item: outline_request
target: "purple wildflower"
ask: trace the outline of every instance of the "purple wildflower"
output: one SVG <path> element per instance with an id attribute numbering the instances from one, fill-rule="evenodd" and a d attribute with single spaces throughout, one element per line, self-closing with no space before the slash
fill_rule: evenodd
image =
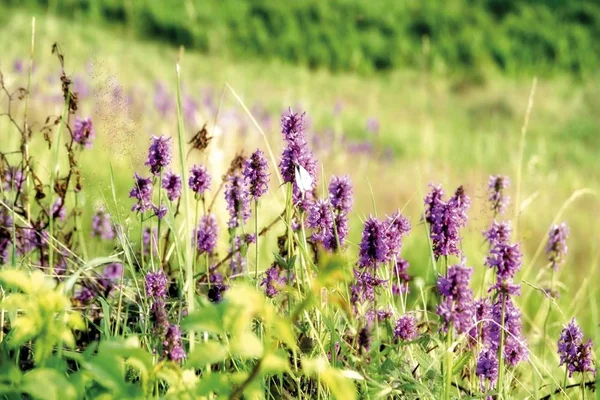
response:
<path id="1" fill-rule="evenodd" d="M 509 297 L 504 296 L 500 296 L 492 308 L 491 315 L 493 321 L 489 325 L 489 330 L 488 347 L 495 351 L 499 350 L 502 332 L 506 341 L 504 341 L 503 355 L 506 361 L 507 365 L 514 366 L 520 361 L 526 359 L 528 355 L 528 350 L 521 335 L 522 324 L 521 313 Z"/>
<path id="2" fill-rule="evenodd" d="M 230 267 L 230 271 L 232 275 L 241 274 L 244 270 L 246 265 L 246 261 L 245 257 L 247 249 L 247 244 L 241 236 L 236 236 L 233 240 L 233 244 L 230 251 L 233 255 L 231 258 Z"/>
<path id="3" fill-rule="evenodd" d="M 349 231 L 348 224 L 348 218 L 346 214 L 340 213 L 335 215 L 332 226 L 328 235 L 324 238 L 323 243 L 324 246 L 327 250 L 334 251 L 338 249 L 338 247 L 343 247 Z M 337 238 L 335 237 L 337 232 Z"/>
<path id="4" fill-rule="evenodd" d="M 333 217 L 329 202 L 326 198 L 325 200 L 317 200 L 311 205 L 306 222 L 308 227 L 314 230 L 312 236 L 312 240 L 316 242 L 324 242 L 327 238 L 332 236 L 333 224 Z"/>
<path id="5" fill-rule="evenodd" d="M 388 241 L 386 237 L 386 227 L 383 222 L 371 216 L 365 221 L 360 248 L 358 265 L 363 268 L 368 267 L 375 268 L 378 263 L 383 263 L 388 260 L 389 250 Z"/>
<path id="6" fill-rule="evenodd" d="M 189 186 L 194 193 L 199 196 L 203 195 L 205 191 L 209 190 L 211 182 L 211 178 L 205 166 L 203 165 L 195 165 L 191 167 L 190 176 L 188 182 Z"/>
<path id="7" fill-rule="evenodd" d="M 94 216 L 92 221 L 91 232 L 91 237 L 98 237 L 104 240 L 111 240 L 115 238 L 116 233 L 114 228 L 109 214 L 103 208 L 99 208 L 96 212 Z"/>
<path id="8" fill-rule="evenodd" d="M 469 344 L 474 345 L 478 343 L 487 343 L 489 336 L 489 321 L 491 317 L 492 306 L 488 298 L 482 298 L 473 302 L 474 319 L 474 324 L 469 331 Z"/>
<path id="9" fill-rule="evenodd" d="M 166 216 L 168 209 L 162 204 L 159 206 L 152 205 L 152 210 L 153 208 L 154 214 L 159 218 L 157 219 L 161 220 Z"/>
<path id="10" fill-rule="evenodd" d="M 163 178 L 162 184 L 162 188 L 166 190 L 168 199 L 171 201 L 175 201 L 181 196 L 182 190 L 182 180 L 180 175 L 170 172 L 166 172 Z"/>
<path id="11" fill-rule="evenodd" d="M 262 151 L 258 149 L 245 161 L 243 172 L 242 173 L 249 188 L 249 192 L 256 202 L 268 189 L 269 177 L 268 167 L 268 163 Z"/>
<path id="12" fill-rule="evenodd" d="M 397 296 L 401 294 L 409 293 L 409 286 L 408 284 L 412 278 L 410 276 L 407 272 L 409 265 L 408 261 L 398 257 L 392 270 L 392 293 Z"/>
<path id="13" fill-rule="evenodd" d="M 166 298 L 167 290 L 167 278 L 163 271 L 156 272 L 149 272 L 146 276 L 145 282 L 146 284 L 146 295 L 151 298 L 162 299 Z"/>
<path id="14" fill-rule="evenodd" d="M 478 376 L 480 380 L 482 391 L 484 388 L 484 383 L 486 380 L 490 382 L 490 388 L 495 387 L 498 376 L 498 368 L 499 364 L 497 356 L 497 352 L 493 351 L 488 348 L 480 353 L 477 361 L 476 376 Z"/>
<path id="15" fill-rule="evenodd" d="M 171 151 L 170 136 L 169 138 L 162 136 L 158 137 L 153 135 L 152 140 L 148 153 L 148 157 L 145 165 L 149 166 L 152 174 L 156 176 L 160 174 L 165 167 L 169 166 L 172 156 Z"/>
<path id="16" fill-rule="evenodd" d="M 182 361 L 187 357 L 185 351 L 182 346 L 181 339 L 181 333 L 179 327 L 176 325 L 170 325 L 167 330 L 165 336 L 163 343 L 163 357 L 167 358 L 169 361 L 178 362 Z"/>
<path id="17" fill-rule="evenodd" d="M 376 277 L 365 271 L 361 271 L 354 269 L 354 275 L 356 280 L 355 284 L 351 285 L 351 297 L 350 299 L 352 304 L 370 302 L 374 302 L 376 295 L 375 291 L 377 287 L 385 285 L 387 281 Z"/>
<path id="18" fill-rule="evenodd" d="M 583 342 L 583 335 L 574 317 L 569 324 L 562 331 L 558 343 L 558 353 L 560 357 L 560 365 L 566 365 L 569 378 L 576 372 L 584 373 L 588 371 L 595 374 L 595 370 L 593 366 L 592 353 L 591 349 L 593 345 L 591 341 Z"/>
<path id="19" fill-rule="evenodd" d="M 3 187 L 5 191 L 11 191 L 13 190 L 17 192 L 21 192 L 24 186 L 25 178 L 22 169 L 15 167 L 10 166 L 5 169 L 4 174 L 2 180 L 4 183 Z"/>
<path id="20" fill-rule="evenodd" d="M 546 248 L 546 253 L 553 269 L 557 270 L 560 264 L 564 263 L 568 251 L 567 242 L 569 234 L 569 229 L 565 223 L 560 223 L 562 224 L 552 226 L 548 234 L 548 240 Z"/>
<path id="21" fill-rule="evenodd" d="M 153 329 L 155 335 L 161 337 L 165 334 L 169 326 L 168 316 L 167 315 L 163 299 L 155 299 L 151 306 L 150 312 L 150 316 L 154 326 Z"/>
<path id="22" fill-rule="evenodd" d="M 402 247 L 402 238 L 410 232 L 411 228 L 410 222 L 397 211 L 386 219 L 386 237 L 389 253 L 386 259 L 391 260 L 394 256 L 398 256 Z"/>
<path id="23" fill-rule="evenodd" d="M 134 178 L 136 183 L 130 192 L 129 197 L 137 199 L 137 203 L 132 207 L 132 211 L 142 212 L 143 213 L 151 208 L 152 192 L 153 187 L 152 182 L 152 178 L 144 178 L 139 175 L 136 172 Z"/>
<path id="24" fill-rule="evenodd" d="M 103 271 L 103 277 L 107 279 L 120 279 L 123 273 L 123 265 L 120 263 L 112 263 L 107 265 L 106 265 Z"/>
<path id="25" fill-rule="evenodd" d="M 496 214 L 503 214 L 507 205 L 511 199 L 505 195 L 505 191 L 510 184 L 509 178 L 504 176 L 498 175 L 490 176 L 488 187 L 488 197 L 491 207 L 492 211 Z"/>
<path id="26" fill-rule="evenodd" d="M 207 253 L 212 254 L 215 248 L 217 243 L 218 233 L 218 227 L 216 219 L 213 214 L 209 214 L 201 217 L 198 227 L 196 231 L 196 243 L 199 254 Z"/>
<path id="27" fill-rule="evenodd" d="M 286 141 L 293 141 L 299 138 L 304 138 L 304 121 L 305 113 L 300 114 L 294 113 L 289 108 L 288 112 L 283 114 L 281 120 L 281 128 L 283 136 Z"/>
<path id="28" fill-rule="evenodd" d="M 436 209 L 444 204 L 443 199 L 444 192 L 441 185 L 435 185 L 431 183 L 428 185 L 431 189 L 427 196 L 426 196 L 424 200 L 425 208 L 425 222 L 432 224 L 433 222 L 433 215 Z"/>
<path id="29" fill-rule="evenodd" d="M 522 254 L 518 243 L 513 245 L 506 243 L 497 243 L 495 247 L 491 249 L 490 254 L 486 259 L 485 264 L 490 268 L 495 268 L 498 281 L 502 281 L 513 278 L 518 270 L 520 270 L 522 262 Z"/>
<path id="30" fill-rule="evenodd" d="M 397 321 L 394 330 L 394 337 L 401 340 L 406 341 L 412 341 L 418 336 L 416 319 L 411 314 L 407 314 L 400 317 Z"/>
<path id="31" fill-rule="evenodd" d="M 76 300 L 82 304 L 89 304 L 95 297 L 95 296 L 94 292 L 87 287 L 83 285 L 75 295 L 75 300 Z"/>
<path id="32" fill-rule="evenodd" d="M 483 234 L 486 240 L 490 245 L 491 248 L 495 247 L 496 244 L 501 243 L 508 243 L 512 232 L 510 222 L 506 221 L 502 222 L 498 222 L 494 220 L 489 230 L 483 232 Z"/>
<path id="33" fill-rule="evenodd" d="M 74 124 L 74 128 L 72 132 L 72 136 L 74 141 L 79 144 L 88 148 L 91 148 L 92 144 L 92 140 L 94 139 L 95 135 L 91 119 L 88 117 L 84 119 L 76 118 Z"/>
<path id="34" fill-rule="evenodd" d="M 303 120 L 304 114 L 300 115 L 291 112 L 291 109 L 288 114 L 284 114 L 282 118 L 282 132 L 287 143 L 287 147 L 284 149 L 279 166 L 284 182 L 293 184 L 293 189 L 292 191 L 294 204 L 299 205 L 304 211 L 308 206 L 307 201 L 312 194 L 312 191 L 303 192 L 298 186 L 296 180 L 296 172 L 300 166 L 308 173 L 311 179 L 311 187 L 314 188 L 316 184 L 317 172 L 317 162 L 313 154 L 308 147 L 303 128 Z"/>
<path id="35" fill-rule="evenodd" d="M 265 276 L 261 282 L 260 286 L 265 286 L 265 293 L 267 297 L 272 298 L 279 293 L 280 290 L 285 286 L 287 279 L 280 267 L 276 266 L 273 266 L 265 272 Z"/>
<path id="36" fill-rule="evenodd" d="M 450 324 L 454 326 L 459 333 L 463 333 L 469 330 L 473 324 L 473 303 L 472 292 L 469 286 L 473 269 L 462 265 L 456 265 L 449 268 L 446 276 L 440 276 L 437 285 L 442 300 L 438 306 L 436 311 L 442 320 L 442 330 L 446 332 Z"/>
<path id="37" fill-rule="evenodd" d="M 462 186 L 457 189 L 455 196 L 451 198 L 447 203 L 442 200 L 443 192 L 439 186 L 429 185 L 433 188 L 424 200 L 426 208 L 425 213 L 425 220 L 430 223 L 430 234 L 433 246 L 433 251 L 436 258 L 453 254 L 457 256 L 461 255 L 459 244 L 461 239 L 460 234 L 460 228 L 466 224 L 466 211 L 470 205 L 470 199 L 466 195 Z"/>
<path id="38" fill-rule="evenodd" d="M 348 214 L 351 210 L 353 205 L 353 186 L 348 176 L 336 177 L 338 176 L 332 176 L 328 189 L 330 202 L 335 211 Z"/>
<path id="39" fill-rule="evenodd" d="M 250 218 L 250 205 L 248 195 L 248 191 L 241 176 L 239 174 L 235 174 L 229 177 L 225 190 L 225 197 L 230 217 L 228 224 L 229 228 L 236 228 L 244 224 Z"/>

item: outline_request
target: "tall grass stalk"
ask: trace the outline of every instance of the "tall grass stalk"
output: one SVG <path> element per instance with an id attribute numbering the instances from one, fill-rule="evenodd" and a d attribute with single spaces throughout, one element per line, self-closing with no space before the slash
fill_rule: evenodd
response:
<path id="1" fill-rule="evenodd" d="M 180 66 L 178 62 L 176 65 L 177 87 L 177 99 L 176 103 L 177 107 L 178 129 L 178 144 L 180 160 L 182 180 L 182 193 L 184 200 L 183 221 L 184 225 L 185 237 L 183 246 L 185 250 L 184 264 L 186 269 L 186 280 L 184 286 L 186 292 L 188 311 L 191 315 L 195 310 L 195 294 L 194 273 L 192 255 L 190 224 L 189 214 L 190 206 L 186 173 L 185 150 L 186 140 L 185 142 L 184 124 L 182 115 L 181 94 L 180 71 Z M 195 349 L 195 335 L 194 331 L 190 331 L 189 336 L 190 353 Z"/>

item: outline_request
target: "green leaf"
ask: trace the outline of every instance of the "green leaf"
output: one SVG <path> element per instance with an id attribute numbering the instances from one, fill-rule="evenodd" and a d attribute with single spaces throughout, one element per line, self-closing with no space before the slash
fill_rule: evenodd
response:
<path id="1" fill-rule="evenodd" d="M 288 357 L 286 353 L 282 351 L 278 351 L 280 352 L 266 354 L 263 358 L 261 362 L 260 373 L 263 375 L 274 375 L 279 374 L 285 372 L 289 372 L 289 366 Z"/>
<path id="2" fill-rule="evenodd" d="M 217 363 L 225 360 L 228 358 L 229 352 L 228 348 L 224 345 L 214 340 L 209 340 L 209 341 L 198 343 L 194 351 L 189 354 L 187 362 L 189 366 L 203 367 L 209 364 Z"/>
<path id="3" fill-rule="evenodd" d="M 68 400 L 77 398 L 77 392 L 75 388 L 67 379 L 65 375 L 53 369 L 43 368 L 38 368 L 29 372 L 24 375 L 21 390 L 35 399 L 48 400 Z"/>
<path id="4" fill-rule="evenodd" d="M 260 358 L 263 354 L 263 345 L 261 341 L 257 336 L 250 332 L 242 332 L 238 335 L 234 336 L 230 339 L 230 350 L 232 354 L 244 358 Z"/>
<path id="5" fill-rule="evenodd" d="M 455 360 L 453 364 L 452 375 L 454 376 L 458 375 L 462 371 L 463 367 L 467 364 L 472 357 L 472 352 L 467 352 L 462 354 Z"/>

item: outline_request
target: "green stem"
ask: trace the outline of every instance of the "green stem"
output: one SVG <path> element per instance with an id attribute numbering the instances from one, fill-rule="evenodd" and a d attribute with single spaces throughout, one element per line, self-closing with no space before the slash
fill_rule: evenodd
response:
<path id="1" fill-rule="evenodd" d="M 504 398 L 503 394 L 504 390 L 504 381 L 503 383 L 504 375 L 504 362 L 503 351 L 505 339 L 504 323 L 505 317 L 505 298 L 503 294 L 502 299 L 501 324 L 500 329 L 500 344 L 498 350 L 498 358 L 499 362 L 498 373 L 498 390 L 500 398 Z"/>
<path id="2" fill-rule="evenodd" d="M 255 219 L 254 223 L 255 233 L 255 279 L 257 287 L 258 287 L 258 278 L 259 256 L 259 245 L 258 224 L 258 199 L 255 199 Z"/>
<path id="3" fill-rule="evenodd" d="M 448 400 L 452 397 L 450 397 L 452 378 L 452 365 L 453 361 L 452 346 L 452 326 L 449 324 L 446 339 L 446 357 L 445 364 L 446 370 L 444 375 L 445 379 L 444 382 L 445 386 L 444 393 L 444 399 Z"/>
<path id="4" fill-rule="evenodd" d="M 191 240 L 192 239 L 190 230 L 188 214 L 190 210 L 188 190 L 188 185 L 184 183 L 183 188 L 184 205 L 183 218 L 185 226 L 185 239 L 184 243 L 185 253 L 186 279 L 185 286 L 187 290 L 186 293 L 189 315 L 193 313 L 195 309 L 195 290 Z M 176 65 L 177 85 L 177 100 L 178 132 L 178 143 L 181 167 L 182 182 L 187 182 L 186 173 L 186 167 L 184 147 L 186 142 L 185 140 L 183 119 L 181 109 L 181 95 L 180 72 L 179 64 Z M 195 334 L 193 330 L 189 332 L 190 352 L 194 350 L 195 346 Z"/>

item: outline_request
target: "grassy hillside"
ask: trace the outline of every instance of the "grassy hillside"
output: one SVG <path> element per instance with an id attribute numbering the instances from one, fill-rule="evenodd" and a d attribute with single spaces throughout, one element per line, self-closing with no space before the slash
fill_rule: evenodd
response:
<path id="1" fill-rule="evenodd" d="M 452 0 L 431 2 L 390 0 L 371 2 L 352 0 L 282 2 L 275 0 L 244 1 L 232 0 L 180 0 L 173 2 L 147 0 L 130 2 L 118 0 L 88 1 L 84 0 L 51 1 L 45 0 L 3 0 L 8 5 L 25 5 L 42 12 L 48 11 L 80 20 L 120 25 L 140 38 L 149 38 L 211 54 L 233 56 L 238 60 L 250 57 L 263 60 L 278 59 L 315 68 L 325 68 L 335 71 L 356 71 L 364 73 L 410 67 L 429 66 L 439 74 L 459 70 L 470 73 L 492 69 L 513 75 L 567 73 L 579 76 L 596 71 L 600 63 L 600 46 L 596 39 L 600 34 L 600 6 L 593 2 L 579 1 Z"/>

